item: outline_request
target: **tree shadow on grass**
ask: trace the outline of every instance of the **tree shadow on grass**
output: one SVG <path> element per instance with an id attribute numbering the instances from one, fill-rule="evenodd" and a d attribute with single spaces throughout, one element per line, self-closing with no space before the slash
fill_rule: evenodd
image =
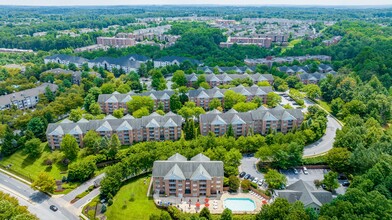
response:
<path id="1" fill-rule="evenodd" d="M 26 157 L 23 161 L 21 165 L 22 168 L 26 168 L 24 167 L 31 165 L 39 158 L 40 158 L 40 155 L 36 156 L 32 156 L 30 155 Z"/>

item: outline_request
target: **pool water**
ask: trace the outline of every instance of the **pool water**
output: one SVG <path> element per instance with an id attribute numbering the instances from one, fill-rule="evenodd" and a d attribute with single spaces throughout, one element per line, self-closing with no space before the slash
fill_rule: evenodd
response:
<path id="1" fill-rule="evenodd" d="M 244 211 L 242 212 L 249 211 L 254 211 L 256 208 L 255 202 L 252 200 L 248 198 L 229 198 L 224 200 L 224 207 L 229 209 L 233 211 Z"/>

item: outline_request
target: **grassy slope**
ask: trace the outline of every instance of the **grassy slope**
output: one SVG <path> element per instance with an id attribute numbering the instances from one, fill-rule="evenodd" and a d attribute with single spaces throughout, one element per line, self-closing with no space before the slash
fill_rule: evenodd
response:
<path id="1" fill-rule="evenodd" d="M 125 184 L 116 195 L 113 200 L 113 205 L 108 208 L 106 214 L 108 220 L 114 219 L 118 220 L 125 219 L 123 220 L 134 219 L 142 220 L 144 219 L 148 220 L 151 213 L 161 214 L 161 210 L 156 207 L 152 199 L 150 199 L 146 196 L 150 180 L 150 176 L 146 176 L 137 179 L 133 179 L 126 183 Z M 130 201 L 131 195 L 134 194 L 134 201 Z M 146 184 L 144 184 L 144 180 L 147 178 Z"/>

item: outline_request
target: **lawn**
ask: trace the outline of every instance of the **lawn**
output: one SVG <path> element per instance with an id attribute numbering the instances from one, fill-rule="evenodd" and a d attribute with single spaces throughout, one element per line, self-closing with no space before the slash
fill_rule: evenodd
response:
<path id="1" fill-rule="evenodd" d="M 330 113 L 331 113 L 331 108 L 327 102 L 321 100 L 317 100 L 317 102 L 319 105 Z"/>
<path id="2" fill-rule="evenodd" d="M 3 158 L 0 162 L 1 168 L 9 164 L 12 164 L 11 168 L 7 170 L 12 172 L 26 179 L 26 180 L 33 181 L 37 177 L 40 172 L 47 172 L 53 177 L 57 180 L 61 180 L 63 176 L 67 175 L 66 173 L 67 167 L 59 163 L 51 166 L 45 166 L 44 162 L 48 155 L 52 154 L 50 150 L 44 142 L 41 146 L 43 150 L 39 157 L 31 157 L 23 152 L 23 150 L 19 150 L 10 156 Z"/>
<path id="3" fill-rule="evenodd" d="M 147 193 L 150 179 L 150 175 L 146 175 L 139 178 L 129 180 L 122 186 L 120 190 L 113 199 L 113 205 L 108 208 L 106 214 L 108 220 L 114 219 L 118 220 L 125 219 L 123 220 L 133 219 L 144 220 L 142 219 L 148 220 L 150 215 L 154 213 L 159 214 L 161 213 L 161 210 L 156 207 L 152 199 L 147 197 Z M 143 182 L 147 179 L 146 183 Z"/>

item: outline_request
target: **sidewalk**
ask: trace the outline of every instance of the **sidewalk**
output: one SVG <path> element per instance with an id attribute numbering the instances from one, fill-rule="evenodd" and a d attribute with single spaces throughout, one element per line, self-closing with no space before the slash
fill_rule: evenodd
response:
<path id="1" fill-rule="evenodd" d="M 2 168 L 0 168 L 0 172 L 2 172 L 9 176 L 11 176 L 11 177 L 20 181 L 26 184 L 31 185 L 32 183 L 12 173 Z"/>

